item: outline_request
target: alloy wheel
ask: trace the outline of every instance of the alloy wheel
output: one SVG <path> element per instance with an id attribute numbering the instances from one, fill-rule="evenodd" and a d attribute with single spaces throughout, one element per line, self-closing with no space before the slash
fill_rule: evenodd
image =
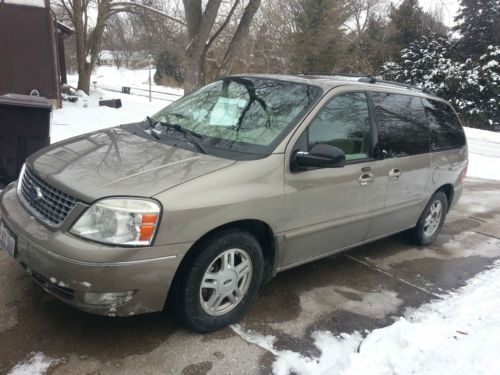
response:
<path id="1" fill-rule="evenodd" d="M 251 259 L 247 252 L 241 249 L 229 249 L 220 254 L 210 265 L 207 269 L 202 279 L 199 292 L 201 306 L 206 313 L 213 316 L 219 316 L 227 313 L 232 310 L 239 304 L 246 294 L 251 283 L 252 277 L 253 267 Z"/>

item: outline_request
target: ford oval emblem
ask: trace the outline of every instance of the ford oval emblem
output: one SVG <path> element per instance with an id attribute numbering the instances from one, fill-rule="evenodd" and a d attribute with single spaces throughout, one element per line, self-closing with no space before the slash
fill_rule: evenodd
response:
<path id="1" fill-rule="evenodd" d="M 43 199 L 43 194 L 40 188 L 36 186 L 31 186 L 28 191 L 28 193 L 31 199 L 37 201 Z"/>

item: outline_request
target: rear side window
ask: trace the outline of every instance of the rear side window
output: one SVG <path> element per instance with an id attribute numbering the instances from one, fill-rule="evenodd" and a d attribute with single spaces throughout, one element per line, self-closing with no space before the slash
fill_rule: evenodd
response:
<path id="1" fill-rule="evenodd" d="M 430 140 L 429 129 L 421 98 L 412 96 L 387 93 L 372 93 L 377 121 L 378 137 L 377 153 L 383 153 L 387 157 L 402 157 L 426 153 L 430 151 Z"/>
<path id="2" fill-rule="evenodd" d="M 437 101 L 424 99 L 424 103 L 425 111 L 429 120 L 431 140 L 431 151 L 437 151 L 455 148 L 459 148 L 465 145 L 465 135 L 462 127 L 454 111 L 448 104 Z"/>

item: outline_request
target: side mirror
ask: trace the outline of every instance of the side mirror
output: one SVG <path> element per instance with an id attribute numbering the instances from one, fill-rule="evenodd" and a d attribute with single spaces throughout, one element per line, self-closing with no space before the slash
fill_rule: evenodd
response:
<path id="1" fill-rule="evenodd" d="M 293 161 L 294 165 L 300 169 L 309 167 L 322 168 L 337 168 L 344 167 L 345 163 L 345 154 L 340 148 L 325 144 L 317 144 L 311 148 L 310 152 L 299 151 L 294 154 Z"/>

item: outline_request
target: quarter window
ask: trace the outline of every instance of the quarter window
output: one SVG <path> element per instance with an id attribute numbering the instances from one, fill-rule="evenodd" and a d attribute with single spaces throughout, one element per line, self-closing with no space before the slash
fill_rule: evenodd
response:
<path id="1" fill-rule="evenodd" d="M 346 93 L 335 97 L 324 107 L 320 111 L 308 128 L 308 145 L 309 151 L 315 144 L 326 144 L 337 147 L 343 150 L 346 156 L 346 161 L 369 158 L 372 140 L 368 105 L 365 93 Z"/>
<path id="2" fill-rule="evenodd" d="M 425 110 L 429 120 L 431 140 L 431 150 L 435 151 L 455 148 L 459 148 L 465 145 L 465 135 L 462 127 L 455 113 L 449 105 L 441 102 L 425 99 L 424 104 Z"/>
<path id="3" fill-rule="evenodd" d="M 422 101 L 419 97 L 386 93 L 373 93 L 378 132 L 378 143 L 377 152 L 385 154 L 388 157 L 403 157 L 412 155 L 421 154 L 429 152 L 430 147 L 429 130 L 422 103 Z"/>

